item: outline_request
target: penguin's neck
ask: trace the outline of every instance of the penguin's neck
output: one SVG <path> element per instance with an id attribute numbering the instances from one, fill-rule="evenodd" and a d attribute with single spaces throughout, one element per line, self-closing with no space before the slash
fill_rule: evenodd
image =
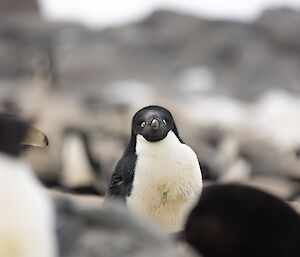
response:
<path id="1" fill-rule="evenodd" d="M 185 144 L 182 144 L 176 136 L 173 131 L 169 131 L 166 137 L 162 140 L 155 142 L 150 142 L 146 140 L 143 136 L 139 135 L 137 135 L 136 149 L 136 152 L 138 156 L 159 157 L 163 157 L 163 156 L 172 154 L 172 152 L 176 153 L 176 148 Z"/>

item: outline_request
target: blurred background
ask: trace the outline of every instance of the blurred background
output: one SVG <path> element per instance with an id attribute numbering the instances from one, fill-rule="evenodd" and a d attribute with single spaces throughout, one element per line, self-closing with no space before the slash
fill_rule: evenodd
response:
<path id="1" fill-rule="evenodd" d="M 95 194 L 103 194 L 114 166 L 120 157 L 129 139 L 132 115 L 140 108 L 152 104 L 162 105 L 173 113 L 181 136 L 197 153 L 206 182 L 238 182 L 257 186 L 275 194 L 283 199 L 297 201 L 300 191 L 300 1 L 268 0 L 258 0 L 245 3 L 237 0 L 223 1 L 129 0 L 125 1 L 69 0 L 0 0 L 0 111 L 16 114 L 32 121 L 49 136 L 50 146 L 47 150 L 29 150 L 25 156 L 46 186 Z"/>

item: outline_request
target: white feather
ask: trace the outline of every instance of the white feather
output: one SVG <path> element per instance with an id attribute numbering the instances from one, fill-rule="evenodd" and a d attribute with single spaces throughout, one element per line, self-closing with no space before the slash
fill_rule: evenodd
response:
<path id="1" fill-rule="evenodd" d="M 52 257 L 56 256 L 56 246 L 54 228 L 55 228 L 54 219 L 54 215 L 50 201 L 42 187 L 32 173 L 31 169 L 22 161 L 8 156 L 0 155 L 0 256 L 7 257 Z"/>
<path id="2" fill-rule="evenodd" d="M 127 206 L 131 209 L 169 231 L 177 231 L 181 229 L 185 221 L 186 216 L 197 200 L 202 190 L 202 179 L 200 167 L 195 152 L 188 146 L 180 142 L 174 133 L 170 131 L 165 139 L 157 142 L 149 142 L 139 135 L 137 137 L 136 151 L 137 155 L 137 159 L 133 184 L 131 195 L 127 199 Z"/>

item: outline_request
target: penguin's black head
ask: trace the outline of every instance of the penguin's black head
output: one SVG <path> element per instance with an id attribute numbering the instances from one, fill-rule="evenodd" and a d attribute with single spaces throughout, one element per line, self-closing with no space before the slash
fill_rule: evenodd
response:
<path id="1" fill-rule="evenodd" d="M 283 201 L 272 195 L 251 187 L 239 185 L 211 185 L 204 188 L 197 204 L 188 217 L 185 229 L 185 237 L 188 243 L 195 247 L 203 256 L 212 257 L 234 257 L 257 256 L 271 257 L 278 256 L 300 256 L 299 242 L 300 230 L 300 217 L 292 208 Z"/>
<path id="2" fill-rule="evenodd" d="M 44 147 L 48 145 L 48 140 L 45 134 L 33 127 L 27 122 L 18 118 L 18 117 L 11 115 L 4 114 L 0 114 L 0 152 L 14 156 L 18 156 L 24 148 L 24 146 L 33 146 Z"/>
<path id="3" fill-rule="evenodd" d="M 147 106 L 138 111 L 134 116 L 132 122 L 132 131 L 133 135 L 141 134 L 146 140 L 152 142 L 156 142 L 164 139 L 167 135 L 169 131 L 173 131 L 178 138 L 179 138 L 177 129 L 171 113 L 166 109 L 162 107 L 158 106 Z"/>

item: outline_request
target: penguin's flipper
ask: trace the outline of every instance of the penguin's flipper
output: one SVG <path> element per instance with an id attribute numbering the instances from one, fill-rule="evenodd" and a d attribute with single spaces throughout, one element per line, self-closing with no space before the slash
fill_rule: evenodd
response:
<path id="1" fill-rule="evenodd" d="M 129 153 L 125 152 L 124 156 L 120 159 L 116 166 L 111 178 L 111 179 L 106 196 L 111 197 L 117 197 L 125 199 L 131 193 L 133 178 L 134 180 L 134 172 L 136 160 L 136 156 L 134 152 Z"/>
<path id="2" fill-rule="evenodd" d="M 123 195 L 124 189 L 124 183 L 122 175 L 116 170 L 112 175 L 111 179 L 107 193 L 107 196 L 113 196 L 111 197 L 117 196 L 115 197 L 121 196 Z"/>

